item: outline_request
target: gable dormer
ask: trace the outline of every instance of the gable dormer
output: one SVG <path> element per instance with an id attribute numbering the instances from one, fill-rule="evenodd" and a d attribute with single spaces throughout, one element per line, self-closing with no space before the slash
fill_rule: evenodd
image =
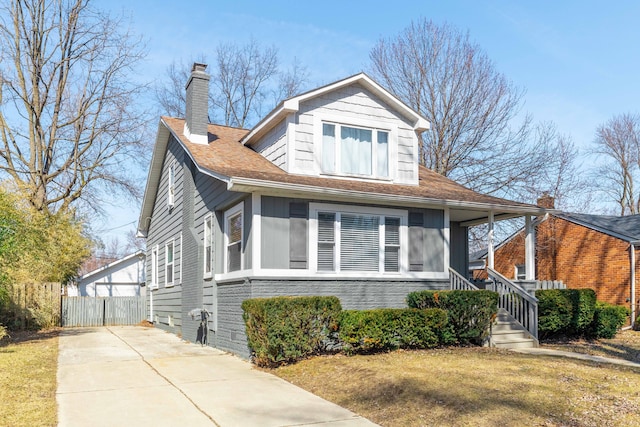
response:
<path id="1" fill-rule="evenodd" d="M 429 128 L 428 121 L 408 107 L 366 75 L 362 73 L 284 101 L 255 127 L 242 141 L 276 165 L 289 173 L 340 179 L 348 179 L 418 185 L 419 133 Z"/>

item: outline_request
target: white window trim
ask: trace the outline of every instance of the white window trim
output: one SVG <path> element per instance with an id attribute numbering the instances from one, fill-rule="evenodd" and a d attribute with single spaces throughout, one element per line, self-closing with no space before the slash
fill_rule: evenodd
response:
<path id="1" fill-rule="evenodd" d="M 166 288 L 173 287 L 175 284 L 175 243 L 173 238 L 165 243 L 165 274 L 164 283 Z M 171 282 L 168 281 L 167 269 L 169 264 L 168 261 L 168 251 L 167 249 L 170 244 L 172 247 L 173 257 L 173 261 L 171 262 L 172 268 L 172 273 Z"/>
<path id="2" fill-rule="evenodd" d="M 360 117 L 352 117 L 344 115 L 322 114 L 314 114 L 314 125 L 313 129 L 314 135 L 314 165 L 315 173 L 327 177 L 344 177 L 380 181 L 395 181 L 397 174 L 398 162 L 397 146 L 398 148 L 398 128 L 397 123 L 383 120 L 383 119 L 374 121 Z M 371 129 L 374 136 L 372 136 L 372 171 L 376 169 L 377 163 L 377 135 L 376 131 L 384 131 L 388 132 L 388 176 L 368 175 L 346 174 L 339 171 L 340 165 L 339 130 L 336 126 L 335 156 L 336 160 L 336 171 L 328 173 L 322 170 L 323 123 L 334 124 L 338 126 L 342 126 Z"/>
<path id="3" fill-rule="evenodd" d="M 244 205 L 244 201 L 241 202 L 224 212 L 224 260 L 223 271 L 227 274 L 241 272 L 245 269 L 244 256 L 245 245 L 244 238 L 244 224 L 245 220 Z M 240 254 L 240 270 L 232 272 L 228 272 L 228 249 L 229 241 L 228 218 L 237 214 L 237 213 L 241 213 L 241 223 Z"/>
<path id="4" fill-rule="evenodd" d="M 211 279 L 214 274 L 214 266 L 215 264 L 213 260 L 214 248 L 213 244 L 214 222 L 213 214 L 209 213 L 204 217 L 203 226 L 203 247 L 204 251 L 203 262 L 203 274 L 205 279 Z M 207 244 L 207 221 L 210 221 L 210 230 L 209 237 L 211 240 L 211 259 L 211 263 L 210 267 L 211 271 L 207 272 L 207 268 L 206 261 L 207 256 L 206 252 L 207 248 L 206 242 Z"/>
<path id="5" fill-rule="evenodd" d="M 167 205 L 169 209 L 173 208 L 175 204 L 175 183 L 176 179 L 175 174 L 175 166 L 176 162 L 172 161 L 169 166 L 168 171 L 167 199 Z"/>
<path id="6" fill-rule="evenodd" d="M 158 259 L 159 249 L 158 245 L 156 245 L 152 248 L 151 263 L 151 282 L 149 288 L 152 290 L 158 289 L 159 285 L 158 276 L 158 265 L 159 257 Z"/>
<path id="7" fill-rule="evenodd" d="M 309 203 L 309 260 L 308 269 L 310 273 L 324 276 L 347 277 L 373 277 L 406 276 L 408 269 L 408 210 L 342 205 L 333 204 Z M 384 223 L 380 224 L 379 249 L 379 271 L 365 272 L 339 271 L 340 261 L 340 251 L 336 251 L 334 259 L 334 271 L 329 272 L 317 270 L 318 255 L 317 251 L 318 239 L 318 212 L 329 212 L 336 213 L 336 224 L 340 213 L 376 216 L 388 216 L 400 218 L 400 239 L 399 272 L 384 272 L 384 265 L 381 261 L 384 256 Z M 340 247 L 340 234 L 336 228 L 335 239 L 335 245 L 336 249 Z"/>

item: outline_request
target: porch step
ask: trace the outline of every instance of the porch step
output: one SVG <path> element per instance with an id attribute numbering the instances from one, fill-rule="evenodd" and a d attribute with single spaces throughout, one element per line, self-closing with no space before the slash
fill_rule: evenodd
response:
<path id="1" fill-rule="evenodd" d="M 489 342 L 490 347 L 503 348 L 533 348 L 537 347 L 536 341 L 530 337 L 529 332 L 517 322 L 506 310 L 500 309 L 491 330 L 491 336 Z"/>

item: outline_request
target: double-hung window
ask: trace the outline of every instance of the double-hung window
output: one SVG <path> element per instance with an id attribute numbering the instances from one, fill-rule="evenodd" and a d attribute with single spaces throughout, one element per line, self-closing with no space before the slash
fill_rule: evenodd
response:
<path id="1" fill-rule="evenodd" d="M 166 243 L 165 248 L 165 286 L 172 286 L 174 283 L 174 243 L 175 242 L 171 241 Z"/>
<path id="2" fill-rule="evenodd" d="M 226 254 L 226 272 L 231 272 L 241 270 L 243 267 L 242 262 L 243 240 L 243 212 L 242 210 L 243 204 L 242 202 L 225 213 L 225 232 Z"/>
<path id="3" fill-rule="evenodd" d="M 316 252 L 316 269 L 320 272 L 400 272 L 402 264 L 402 228 L 406 223 L 406 215 L 404 211 L 369 209 L 362 209 L 362 212 L 350 212 L 325 209 L 320 204 L 315 212 L 316 228 L 315 232 Z"/>
<path id="4" fill-rule="evenodd" d="M 213 218 L 211 214 L 206 216 L 204 224 L 204 271 L 205 277 L 211 277 L 213 270 Z"/>
<path id="5" fill-rule="evenodd" d="M 322 171 L 328 173 L 385 178 L 389 176 L 389 130 L 349 126 L 337 123 L 322 123 Z"/>

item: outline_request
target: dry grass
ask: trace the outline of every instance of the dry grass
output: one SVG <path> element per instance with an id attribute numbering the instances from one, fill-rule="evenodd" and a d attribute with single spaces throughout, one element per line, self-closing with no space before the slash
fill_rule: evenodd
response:
<path id="1" fill-rule="evenodd" d="M 384 354 L 348 357 L 340 355 L 314 358 L 274 370 L 275 374 L 320 396 L 345 407 L 384 426 L 640 426 L 640 370 L 608 365 L 601 365 L 568 359 L 518 354 L 502 350 L 479 348 L 451 348 L 425 351 L 398 351 Z"/>
<path id="2" fill-rule="evenodd" d="M 614 339 L 558 341 L 543 343 L 543 348 L 548 348 L 560 350 L 620 359 L 628 360 L 633 362 L 640 363 L 640 331 L 627 330 L 618 332 Z"/>
<path id="3" fill-rule="evenodd" d="M 0 424 L 8 426 L 57 426 L 56 383 L 58 347 L 58 331 L 51 330 L 37 333 L 11 333 L 12 337 L 9 342 L 3 341 L 0 352 Z"/>

